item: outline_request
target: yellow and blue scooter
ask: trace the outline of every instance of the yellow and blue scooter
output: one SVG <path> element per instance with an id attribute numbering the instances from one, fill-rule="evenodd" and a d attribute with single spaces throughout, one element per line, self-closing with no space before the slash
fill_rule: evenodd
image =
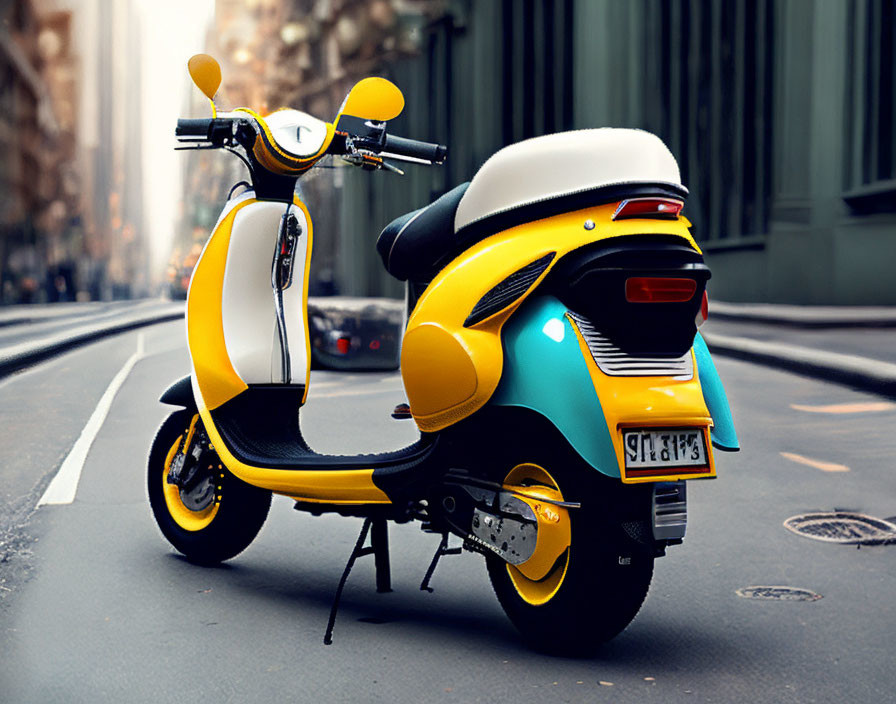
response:
<path id="1" fill-rule="evenodd" d="M 674 157 L 656 136 L 638 130 L 598 129 L 548 135 L 509 146 L 491 157 L 471 180 L 419 210 L 399 218 L 384 229 L 376 245 L 388 271 L 408 284 L 409 317 L 402 346 L 401 371 L 412 417 L 422 434 L 416 444 L 391 453 L 335 457 L 314 452 L 303 439 L 298 418 L 309 388 L 308 278 L 313 225 L 306 206 L 294 194 L 297 180 L 327 154 L 369 170 L 397 170 L 391 161 L 442 162 L 446 147 L 389 135 L 385 124 L 403 110 L 401 91 L 383 78 L 367 78 L 352 88 L 333 124 L 289 108 L 264 116 L 243 108 L 205 118 L 179 120 L 176 135 L 191 148 L 227 149 L 241 156 L 251 171 L 252 187 L 229 199 L 194 271 L 187 300 L 187 331 L 192 373 L 167 390 L 160 400 L 179 407 L 162 426 L 151 449 L 148 472 L 149 500 L 163 535 L 182 553 L 199 564 L 214 564 L 237 555 L 251 543 L 267 517 L 272 493 L 288 496 L 303 511 L 364 517 L 364 526 L 337 593 L 326 640 L 330 639 L 339 594 L 355 557 L 372 552 L 376 556 L 378 589 L 389 589 L 386 521 L 417 521 L 443 538 L 421 588 L 426 587 L 451 533 L 484 557 L 501 606 L 531 646 L 554 652 L 588 652 L 626 628 L 647 594 L 655 558 L 685 537 L 687 480 L 716 477 L 712 446 L 736 451 L 738 444 L 724 390 L 696 326 L 705 319 L 708 270 L 681 211 L 686 195 Z M 190 60 L 190 73 L 212 102 L 221 78 L 216 61 L 201 54 Z"/>

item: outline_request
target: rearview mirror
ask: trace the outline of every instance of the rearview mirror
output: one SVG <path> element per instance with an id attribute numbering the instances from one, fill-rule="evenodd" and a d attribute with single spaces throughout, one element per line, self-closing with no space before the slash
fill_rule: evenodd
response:
<path id="1" fill-rule="evenodd" d="M 385 78 L 371 77 L 360 81 L 351 89 L 339 111 L 339 115 L 347 115 L 378 122 L 388 121 L 398 116 L 403 109 L 404 105 L 403 95 L 399 88 Z"/>
<path id="2" fill-rule="evenodd" d="M 191 78 L 195 84 L 212 102 L 221 82 L 221 70 L 217 61 L 212 57 L 206 54 L 198 54 L 191 57 L 188 62 L 188 68 Z"/>

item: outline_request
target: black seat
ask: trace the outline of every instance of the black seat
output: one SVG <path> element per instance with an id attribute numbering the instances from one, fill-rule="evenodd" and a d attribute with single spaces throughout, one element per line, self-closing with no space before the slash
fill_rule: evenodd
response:
<path id="1" fill-rule="evenodd" d="M 467 181 L 447 192 L 428 206 L 400 216 L 384 228 L 377 241 L 377 249 L 387 270 L 399 280 L 428 281 L 437 273 L 443 260 L 456 253 L 458 242 L 455 237 L 454 224 L 455 214 L 461 199 L 469 186 Z"/>

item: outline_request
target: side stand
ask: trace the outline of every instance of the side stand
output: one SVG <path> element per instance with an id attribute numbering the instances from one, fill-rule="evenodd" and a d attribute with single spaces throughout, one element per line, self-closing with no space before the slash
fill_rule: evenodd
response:
<path id="1" fill-rule="evenodd" d="M 358 538 L 344 570 L 335 594 L 324 639 L 326 645 L 332 644 L 332 635 L 342 594 L 349 575 L 357 558 L 367 555 L 374 555 L 376 574 L 376 585 L 378 593 L 392 592 L 388 543 L 388 526 L 385 518 L 376 518 L 368 517 L 364 521 Z M 363 546 L 369 531 L 371 535 L 371 542 L 370 546 Z"/>
<path id="2" fill-rule="evenodd" d="M 463 548 L 459 547 L 448 549 L 448 542 L 449 534 L 446 532 L 442 534 L 442 538 L 439 545 L 420 586 L 420 590 L 426 591 L 432 594 L 433 590 L 429 585 L 430 582 L 440 558 L 445 555 L 452 555 L 461 554 Z"/>

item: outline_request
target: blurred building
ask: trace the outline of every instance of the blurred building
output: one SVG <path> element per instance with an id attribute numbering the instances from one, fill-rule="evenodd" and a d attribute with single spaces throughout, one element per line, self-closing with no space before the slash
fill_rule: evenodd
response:
<path id="1" fill-rule="evenodd" d="M 710 294 L 721 299 L 807 303 L 896 304 L 896 279 L 890 271 L 896 255 L 896 125 L 894 118 L 894 0 L 509 0 L 276 0 L 218 0 L 216 25 L 208 47 L 224 64 L 223 95 L 230 105 L 245 104 L 265 111 L 286 104 L 330 120 L 349 86 L 364 75 L 384 75 L 405 91 L 406 111 L 389 125 L 393 133 L 450 145 L 445 167 L 407 167 L 408 176 L 329 169 L 300 182 L 317 221 L 314 272 L 330 272 L 342 293 L 400 295 L 401 287 L 383 272 L 372 247 L 379 229 L 393 217 L 422 205 L 471 176 L 490 155 L 506 144 L 554 131 L 606 126 L 640 127 L 659 134 L 675 153 L 691 195 L 685 209 L 714 273 Z"/>
<path id="2" fill-rule="evenodd" d="M 147 292 L 147 281 L 142 198 L 139 34 L 130 0 L 0 0 L 0 139 L 5 156 L 0 165 L 0 301 L 7 303 L 126 297 Z"/>

